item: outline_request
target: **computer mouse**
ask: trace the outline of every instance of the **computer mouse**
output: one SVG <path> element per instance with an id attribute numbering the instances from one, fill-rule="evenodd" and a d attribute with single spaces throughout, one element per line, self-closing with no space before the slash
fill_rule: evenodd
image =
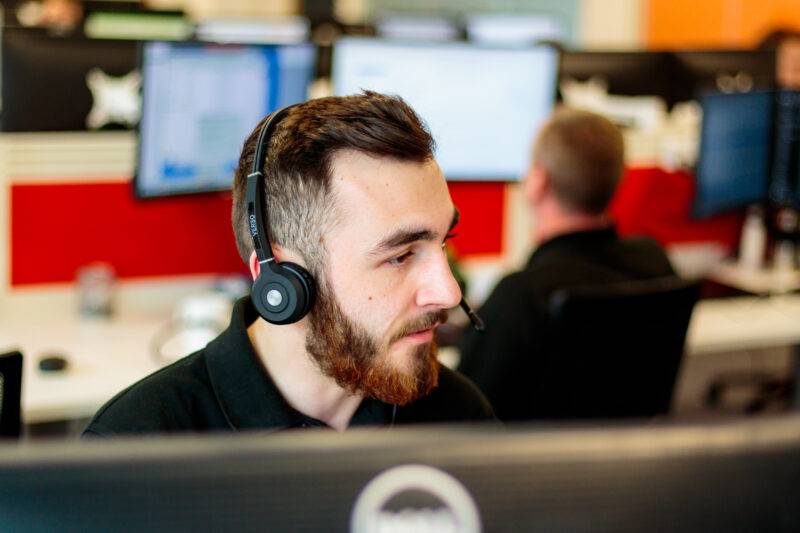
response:
<path id="1" fill-rule="evenodd" d="M 53 372 L 62 371 L 66 369 L 68 365 L 68 360 L 64 355 L 52 353 L 54 354 L 47 354 L 39 358 L 38 363 L 40 371 L 47 372 Z"/>

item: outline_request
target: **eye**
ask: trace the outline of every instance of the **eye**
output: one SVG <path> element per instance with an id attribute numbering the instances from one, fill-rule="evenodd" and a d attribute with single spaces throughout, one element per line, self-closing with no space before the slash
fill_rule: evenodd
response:
<path id="1" fill-rule="evenodd" d="M 401 265 L 415 253 L 409 250 L 401 255 L 388 260 L 387 263 L 393 266 L 397 266 Z"/>

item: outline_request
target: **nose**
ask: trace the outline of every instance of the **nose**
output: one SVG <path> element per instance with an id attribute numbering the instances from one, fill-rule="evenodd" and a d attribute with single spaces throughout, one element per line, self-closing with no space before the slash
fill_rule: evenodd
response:
<path id="1" fill-rule="evenodd" d="M 419 274 L 420 282 L 416 297 L 416 302 L 419 307 L 446 309 L 452 308 L 459 304 L 461 297 L 461 290 L 449 266 L 445 252 L 441 250 L 436 252 Z"/>

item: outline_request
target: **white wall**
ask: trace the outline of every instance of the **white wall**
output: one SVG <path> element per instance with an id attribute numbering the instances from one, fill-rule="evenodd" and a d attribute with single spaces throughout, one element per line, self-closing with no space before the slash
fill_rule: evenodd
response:
<path id="1" fill-rule="evenodd" d="M 580 44 L 583 48 L 600 49 L 635 49 L 644 47 L 644 30 L 645 0 L 583 0 L 580 12 L 579 35 Z"/>

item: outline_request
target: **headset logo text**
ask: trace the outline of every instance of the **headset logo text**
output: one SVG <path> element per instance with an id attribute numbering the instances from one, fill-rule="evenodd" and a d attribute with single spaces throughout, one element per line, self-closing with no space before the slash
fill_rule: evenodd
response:
<path id="1" fill-rule="evenodd" d="M 251 234 L 252 236 L 256 236 L 258 233 L 257 225 L 256 222 L 256 218 L 254 214 L 250 214 L 249 217 L 249 222 Z"/>

